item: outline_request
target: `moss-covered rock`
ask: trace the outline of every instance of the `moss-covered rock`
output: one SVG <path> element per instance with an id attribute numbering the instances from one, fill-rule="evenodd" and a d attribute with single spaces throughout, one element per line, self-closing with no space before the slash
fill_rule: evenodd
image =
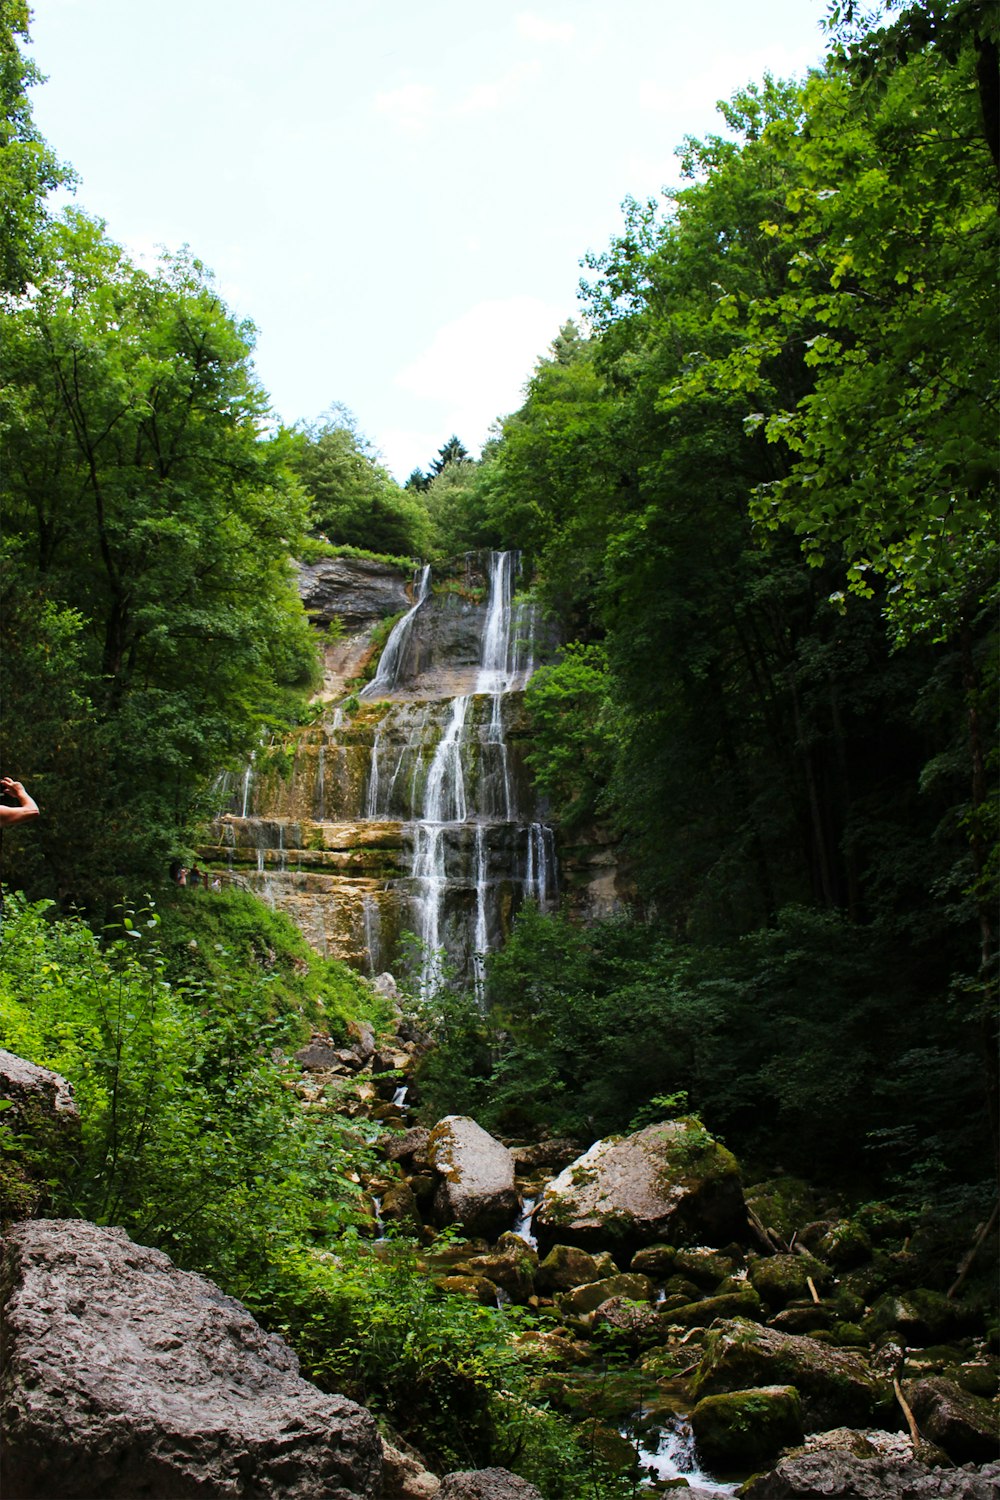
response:
<path id="1" fill-rule="evenodd" d="M 796 1177 L 782 1175 L 756 1183 L 745 1192 L 747 1205 L 767 1228 L 772 1229 L 787 1245 L 795 1232 L 805 1224 L 815 1219 L 819 1205 L 815 1192 L 805 1181 Z"/>
<path id="2" fill-rule="evenodd" d="M 658 1243 L 640 1248 L 631 1259 L 629 1270 L 655 1278 L 665 1278 L 672 1273 L 677 1252 L 675 1248 L 667 1244 Z"/>
<path id="3" fill-rule="evenodd" d="M 897 1333 L 902 1342 L 911 1347 L 922 1347 L 947 1341 L 961 1331 L 969 1320 L 960 1305 L 938 1292 L 924 1287 L 903 1293 L 887 1293 L 878 1300 L 865 1324 L 870 1336 L 875 1337 L 888 1333 Z"/>
<path id="4" fill-rule="evenodd" d="M 601 1280 L 600 1274 L 596 1260 L 586 1252 L 576 1247 L 556 1244 L 539 1264 L 535 1281 L 540 1291 L 568 1291 L 575 1287 Z"/>
<path id="5" fill-rule="evenodd" d="M 556 1304 L 563 1317 L 581 1318 L 592 1312 L 603 1303 L 611 1299 L 620 1297 L 639 1302 L 649 1302 L 653 1295 L 653 1285 L 647 1277 L 630 1272 L 580 1286 L 556 1296 Z"/>
<path id="6" fill-rule="evenodd" d="M 776 1311 L 793 1302 L 800 1302 L 811 1297 L 810 1279 L 819 1293 L 830 1286 L 833 1278 L 830 1268 L 811 1255 L 790 1253 L 751 1259 L 748 1272 L 751 1284 L 769 1308 Z"/>
<path id="7" fill-rule="evenodd" d="M 860 1222 L 848 1219 L 834 1221 L 820 1239 L 816 1248 L 819 1257 L 836 1269 L 849 1269 L 865 1263 L 871 1257 L 872 1243 L 869 1233 Z"/>
<path id="8" fill-rule="evenodd" d="M 733 1275 L 741 1266 L 735 1258 L 706 1247 L 693 1247 L 677 1251 L 674 1262 L 674 1272 L 686 1276 L 700 1287 L 711 1289 L 717 1288 L 720 1282 Z"/>
<path id="9" fill-rule="evenodd" d="M 702 1361 L 693 1384 L 698 1397 L 752 1387 L 777 1384 L 793 1384 L 800 1393 L 806 1431 L 813 1431 L 835 1426 L 857 1426 L 870 1421 L 884 1397 L 866 1361 L 856 1353 L 832 1347 L 815 1339 L 790 1334 L 741 1319 L 725 1323 L 709 1333 Z"/>
<path id="10" fill-rule="evenodd" d="M 758 1467 L 775 1459 L 782 1449 L 801 1442 L 803 1438 L 802 1408 L 798 1392 L 793 1386 L 784 1385 L 751 1389 L 705 1397 L 697 1403 L 691 1414 L 691 1424 L 701 1457 L 707 1466 L 723 1470 Z"/>
<path id="11" fill-rule="evenodd" d="M 669 1322 L 685 1327 L 698 1325 L 707 1326 L 719 1319 L 745 1318 L 756 1321 L 763 1321 L 764 1313 L 760 1299 L 752 1287 L 745 1285 L 742 1290 L 700 1299 L 694 1302 L 671 1307 L 665 1314 Z"/>

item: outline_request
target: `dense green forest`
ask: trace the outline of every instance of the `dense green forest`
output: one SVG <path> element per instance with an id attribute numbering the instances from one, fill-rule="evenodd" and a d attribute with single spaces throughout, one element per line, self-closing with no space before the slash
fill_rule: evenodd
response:
<path id="1" fill-rule="evenodd" d="M 425 1111 L 465 1111 L 498 1133 L 598 1136 L 689 1108 L 760 1174 L 778 1166 L 957 1225 L 959 1240 L 995 1200 L 997 819 L 998 29 L 995 9 L 976 0 L 937 0 L 868 17 L 832 9 L 827 66 L 800 83 L 765 77 L 723 105 L 721 134 L 682 142 L 683 188 L 624 208 L 620 234 L 584 266 L 580 318 L 560 330 L 477 460 L 456 436 L 400 486 L 342 406 L 290 428 L 275 427 L 253 367 L 254 330 L 224 307 L 208 270 L 187 251 L 140 269 L 93 218 L 47 210 L 49 192 L 72 178 L 31 122 L 26 5 L 0 0 L 0 135 L 2 773 L 25 780 L 44 816 L 4 833 L 3 882 L 10 892 L 0 968 L 0 1044 L 71 1077 L 90 1115 L 86 1151 L 52 1208 L 116 1224 L 218 1280 L 293 1340 L 314 1378 L 368 1397 L 396 1419 L 418 1389 L 426 1451 L 445 1461 L 456 1422 L 481 1462 L 515 1460 L 553 1494 L 582 1495 L 586 1464 L 557 1420 L 533 1407 L 502 1335 L 481 1309 L 435 1302 L 401 1243 L 396 1262 L 364 1260 L 357 1176 L 371 1143 L 357 1125 L 304 1124 L 269 1049 L 351 1020 L 388 1021 L 361 980 L 310 952 L 288 925 L 236 892 L 200 905 L 167 885 L 169 861 L 192 858 L 225 772 L 239 770 L 260 743 L 310 721 L 317 648 L 294 587 L 292 561 L 345 549 L 439 561 L 477 547 L 517 548 L 564 645 L 530 682 L 531 770 L 565 837 L 600 828 L 630 875 L 631 909 L 589 928 L 528 908 L 488 967 L 486 1012 L 447 984 L 422 1019 L 438 1041 L 423 1070 Z M 337 1267 L 309 1252 L 339 1245 Z"/>

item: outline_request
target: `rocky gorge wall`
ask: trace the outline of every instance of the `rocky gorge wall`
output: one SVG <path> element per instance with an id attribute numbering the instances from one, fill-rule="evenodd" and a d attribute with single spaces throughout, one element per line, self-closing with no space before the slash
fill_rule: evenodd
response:
<path id="1" fill-rule="evenodd" d="M 414 932 L 428 948 L 443 948 L 460 974 L 476 976 L 482 953 L 501 944 L 526 897 L 552 907 L 564 890 L 580 916 L 604 915 L 621 903 L 620 881 L 614 851 L 596 840 L 565 852 L 532 786 L 523 756 L 530 732 L 522 693 L 534 667 L 554 656 L 556 636 L 529 597 L 518 594 L 517 559 L 510 553 L 471 554 L 438 579 L 425 568 L 409 578 L 401 569 L 369 559 L 330 558 L 298 570 L 304 607 L 322 637 L 323 679 L 315 721 L 283 745 L 264 748 L 243 777 L 228 782 L 229 803 L 199 854 L 215 868 L 288 913 L 316 948 L 371 974 L 399 963 L 403 933 Z M 433 978 L 425 953 L 424 980 Z"/>

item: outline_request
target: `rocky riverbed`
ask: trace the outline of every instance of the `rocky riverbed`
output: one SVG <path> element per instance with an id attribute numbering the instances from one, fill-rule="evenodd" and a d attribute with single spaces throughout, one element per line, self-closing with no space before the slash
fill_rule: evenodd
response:
<path id="1" fill-rule="evenodd" d="M 997 1433 L 997 1353 L 978 1307 L 926 1277 L 928 1266 L 906 1220 L 883 1204 L 848 1213 L 789 1178 L 744 1185 L 736 1159 L 693 1118 L 663 1120 L 622 1139 L 497 1141 L 471 1119 L 450 1115 L 430 1125 L 412 1124 L 424 1040 L 400 1016 L 396 1033 L 382 1038 L 357 1026 L 346 1043 L 317 1032 L 297 1055 L 302 1108 L 366 1115 L 383 1123 L 382 1163 L 365 1184 L 373 1255 L 386 1238 L 401 1234 L 418 1242 L 425 1274 L 445 1293 L 475 1299 L 508 1319 L 540 1399 L 587 1426 L 594 1449 L 633 1478 L 639 1493 L 740 1494 L 759 1500 L 828 1494 L 879 1500 L 900 1496 L 995 1497 L 1000 1490 Z M 321 1393 L 298 1375 L 296 1357 L 283 1341 L 262 1332 L 238 1303 L 117 1231 L 74 1221 L 28 1221 L 14 1225 L 3 1246 L 5 1492 L 22 1500 L 86 1494 L 83 1474 L 100 1474 L 102 1496 L 224 1494 L 413 1500 L 539 1500 L 538 1490 L 505 1470 L 441 1476 L 382 1438 L 363 1406 Z M 73 1138 L 73 1104 L 55 1076 L 5 1055 L 0 1092 L 45 1138 Z"/>

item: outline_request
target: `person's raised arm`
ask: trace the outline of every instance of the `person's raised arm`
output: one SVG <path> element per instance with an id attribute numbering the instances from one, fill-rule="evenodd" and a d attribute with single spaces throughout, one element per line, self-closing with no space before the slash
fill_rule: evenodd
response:
<path id="1" fill-rule="evenodd" d="M 0 793 L 17 798 L 18 806 L 7 806 L 0 804 L 0 827 L 39 816 L 39 809 L 35 801 L 26 791 L 23 784 L 8 777 L 1 777 L 0 782 Z"/>

